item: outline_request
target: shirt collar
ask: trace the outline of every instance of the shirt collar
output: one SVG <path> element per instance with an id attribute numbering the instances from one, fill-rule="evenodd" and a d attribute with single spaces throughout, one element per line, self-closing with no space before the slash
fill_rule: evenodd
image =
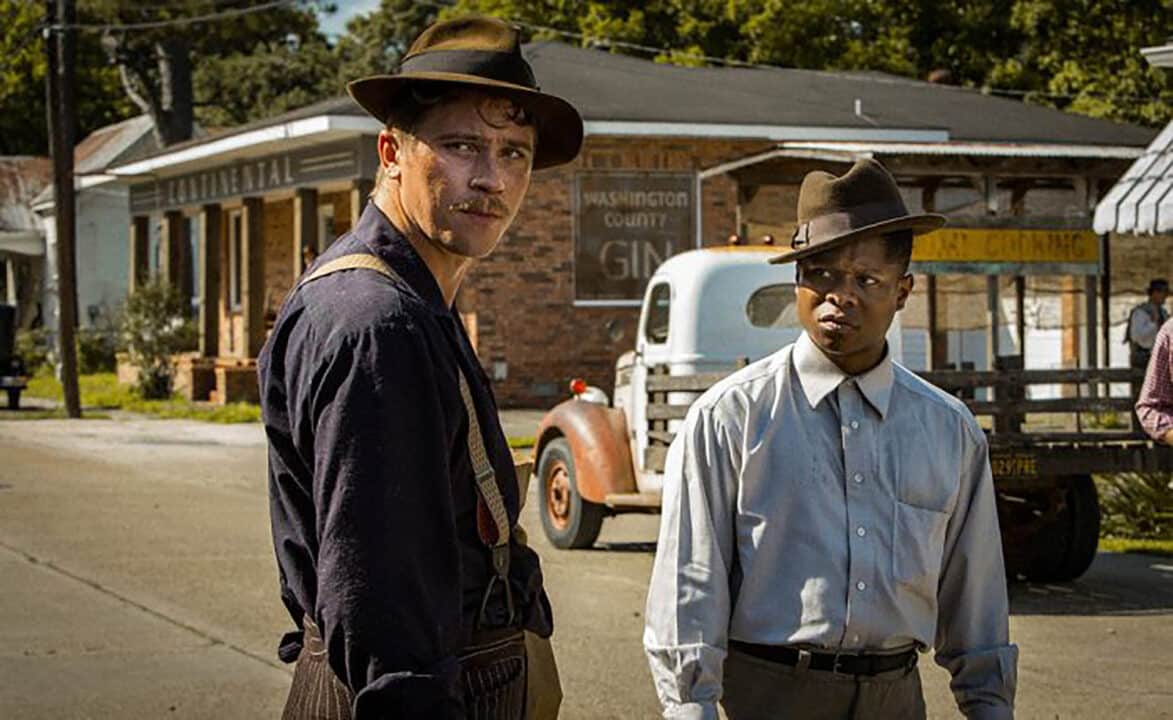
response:
<path id="1" fill-rule="evenodd" d="M 434 276 L 406 237 L 373 202 L 368 201 L 353 231 L 353 235 L 373 253 L 387 263 L 436 314 L 447 315 L 452 311 L 444 303 L 442 294 Z"/>
<path id="2" fill-rule="evenodd" d="M 892 360 L 886 348 L 884 357 L 876 367 L 858 376 L 848 376 L 822 352 L 804 332 L 796 342 L 793 353 L 795 369 L 804 393 L 813 410 L 826 396 L 837 389 L 842 382 L 850 378 L 855 380 L 863 395 L 883 419 L 886 415 L 894 379 Z"/>

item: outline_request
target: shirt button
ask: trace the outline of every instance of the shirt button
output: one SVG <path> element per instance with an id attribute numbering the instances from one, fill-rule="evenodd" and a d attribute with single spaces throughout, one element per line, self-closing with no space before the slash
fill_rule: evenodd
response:
<path id="1" fill-rule="evenodd" d="M 854 482 L 858 483 L 862 483 L 864 478 L 863 478 L 862 474 L 858 473 L 856 473 L 853 477 Z"/>
<path id="2" fill-rule="evenodd" d="M 858 644 L 860 641 L 860 635 L 856 634 L 852 636 L 852 640 L 853 644 Z"/>
<path id="3" fill-rule="evenodd" d="M 864 537 L 866 534 L 866 529 L 862 526 L 858 528 L 856 532 L 859 537 Z"/>
<path id="4" fill-rule="evenodd" d="M 854 420 L 850 422 L 850 426 L 852 430 L 858 429 L 859 425 L 858 421 Z"/>
<path id="5" fill-rule="evenodd" d="M 867 586 L 865 582 L 861 581 L 859 581 L 856 585 L 857 590 L 862 591 L 866 590 Z"/>

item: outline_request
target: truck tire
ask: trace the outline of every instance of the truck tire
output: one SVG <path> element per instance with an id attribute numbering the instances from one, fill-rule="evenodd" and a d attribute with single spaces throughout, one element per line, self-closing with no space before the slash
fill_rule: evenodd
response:
<path id="1" fill-rule="evenodd" d="M 1028 580 L 1040 582 L 1062 582 L 1077 579 L 1089 568 L 1096 555 L 1101 519 L 1096 488 L 1090 475 L 1066 477 L 1064 495 L 1064 506 L 1038 531 L 1026 576 Z"/>
<path id="2" fill-rule="evenodd" d="M 574 459 L 566 438 L 559 437 L 548 442 L 542 451 L 538 461 L 538 477 L 541 483 L 541 518 L 544 531 L 550 542 L 559 549 L 574 549 L 590 547 L 598 537 L 605 514 L 605 508 L 601 505 L 583 499 L 578 492 Z"/>
<path id="3" fill-rule="evenodd" d="M 7 402 L 9 410 L 19 410 L 20 406 L 20 401 L 21 389 L 15 388 L 9 388 L 7 391 Z"/>

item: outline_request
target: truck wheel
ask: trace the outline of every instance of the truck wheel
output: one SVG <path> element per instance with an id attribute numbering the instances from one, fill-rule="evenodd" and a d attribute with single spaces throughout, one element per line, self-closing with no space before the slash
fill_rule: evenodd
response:
<path id="1" fill-rule="evenodd" d="M 541 482 L 541 520 L 546 536 L 555 547 L 562 549 L 590 548 L 598 536 L 605 513 L 604 506 L 583 499 L 577 490 L 575 465 L 569 445 L 565 438 L 560 437 L 550 441 L 543 449 L 538 462 L 538 477 Z"/>
<path id="2" fill-rule="evenodd" d="M 20 406 L 20 400 L 21 390 L 19 389 L 11 388 L 7 390 L 8 410 L 19 410 Z"/>
<path id="3" fill-rule="evenodd" d="M 1081 576 L 1090 566 L 1096 554 L 1101 519 L 1096 488 L 1091 477 L 1086 475 L 1068 477 L 1063 495 L 1064 505 L 1051 519 L 1039 529 L 1026 575 L 1029 580 L 1044 582 L 1060 582 L 1073 580 Z"/>

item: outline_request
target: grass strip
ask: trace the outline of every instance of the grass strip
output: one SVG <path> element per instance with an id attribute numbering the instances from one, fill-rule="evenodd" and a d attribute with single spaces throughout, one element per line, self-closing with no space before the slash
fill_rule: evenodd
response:
<path id="1" fill-rule="evenodd" d="M 1173 539 L 1141 539 L 1113 537 L 1101 537 L 1098 550 L 1111 552 L 1130 553 L 1141 553 L 1168 556 L 1173 556 Z"/>
<path id="2" fill-rule="evenodd" d="M 164 400 L 146 400 L 141 398 L 133 387 L 118 383 L 115 373 L 97 373 L 78 376 L 82 405 L 87 408 L 114 409 L 167 419 L 186 419 L 218 423 L 238 423 L 259 422 L 261 418 L 260 406 L 249 403 L 235 403 L 224 405 L 215 405 L 207 403 L 193 403 L 177 396 Z M 40 374 L 30 379 L 27 395 L 63 402 L 63 388 L 52 374 Z"/>

